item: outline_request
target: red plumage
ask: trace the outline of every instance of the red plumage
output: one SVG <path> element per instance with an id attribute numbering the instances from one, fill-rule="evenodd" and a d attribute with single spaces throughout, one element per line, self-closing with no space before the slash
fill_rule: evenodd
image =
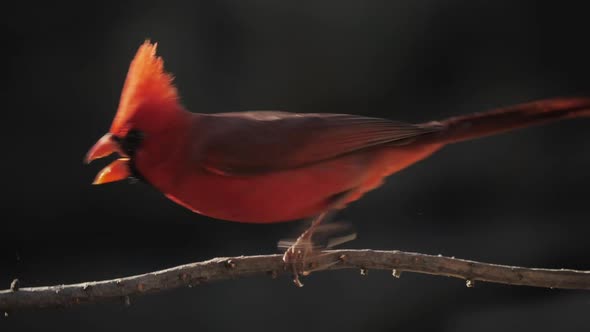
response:
<path id="1" fill-rule="evenodd" d="M 282 112 L 252 112 L 212 114 L 190 113 L 181 105 L 170 74 L 165 72 L 162 59 L 156 56 L 156 45 L 146 41 L 139 49 L 131 64 L 122 93 L 119 108 L 109 132 L 88 154 L 87 161 L 115 152 L 125 156 L 103 170 L 95 180 L 96 184 L 119 180 L 131 175 L 140 176 L 174 201 L 196 212 L 216 218 L 241 222 L 264 223 L 288 221 L 317 215 L 334 208 L 340 208 L 380 185 L 384 178 L 427 157 L 447 144 L 564 119 L 590 116 L 590 98 L 562 98 L 538 101 L 485 112 L 421 124 L 413 124 L 347 114 L 301 114 Z"/>

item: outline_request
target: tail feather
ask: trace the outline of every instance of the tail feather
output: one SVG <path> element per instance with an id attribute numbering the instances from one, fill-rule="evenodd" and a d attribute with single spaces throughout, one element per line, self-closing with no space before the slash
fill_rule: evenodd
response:
<path id="1" fill-rule="evenodd" d="M 532 126 L 544 124 L 561 120 L 582 117 L 590 117 L 590 98 L 556 98 L 519 104 L 503 108 L 496 109 L 485 112 L 477 113 L 461 116 L 452 117 L 442 121 L 430 123 L 425 125 L 442 125 L 443 130 L 435 134 L 435 140 L 439 143 L 448 144 L 483 137 L 516 129 Z"/>

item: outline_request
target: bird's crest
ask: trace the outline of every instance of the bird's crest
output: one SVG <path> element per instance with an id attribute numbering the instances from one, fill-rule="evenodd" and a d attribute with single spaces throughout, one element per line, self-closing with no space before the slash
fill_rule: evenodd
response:
<path id="1" fill-rule="evenodd" d="M 121 95 L 118 110 L 111 127 L 111 132 L 114 133 L 124 134 L 128 128 L 130 120 L 141 107 L 146 105 L 159 106 L 160 109 L 171 109 L 166 106 L 177 105 L 178 94 L 177 90 L 173 84 L 173 76 L 164 70 L 164 63 L 162 58 L 156 55 L 157 43 L 152 43 L 147 39 L 139 48 L 135 56 L 130 65 Z"/>

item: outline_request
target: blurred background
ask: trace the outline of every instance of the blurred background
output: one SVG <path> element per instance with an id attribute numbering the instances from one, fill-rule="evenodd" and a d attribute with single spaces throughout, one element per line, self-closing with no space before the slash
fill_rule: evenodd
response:
<path id="1" fill-rule="evenodd" d="M 277 253 L 276 241 L 296 235 L 302 224 L 253 225 L 225 222 L 194 214 L 168 200 L 147 185 L 123 182 L 95 187 L 89 185 L 107 160 L 84 166 L 82 156 L 110 126 L 130 60 L 146 37 L 158 43 L 167 69 L 174 74 L 184 105 L 195 113 L 269 109 L 289 111 L 355 113 L 417 123 L 543 98 L 590 94 L 590 53 L 587 8 L 562 2 L 425 0 L 421 1 L 252 1 L 226 0 L 179 4 L 168 1 L 45 3 L 12 2 L 1 11 L 3 79 L 3 141 L 0 259 L 0 289 L 8 288 L 13 278 L 19 278 L 23 287 L 70 283 L 126 276 L 220 256 Z M 337 215 L 337 219 L 352 223 L 359 237 L 344 248 L 396 249 L 532 267 L 590 269 L 589 215 L 590 181 L 590 120 L 584 119 L 537 127 L 447 147 L 430 158 L 389 178 L 387 183 Z M 66 331 L 194 330 L 199 331 L 321 331 L 589 331 L 590 293 L 477 283 L 469 289 L 462 280 L 405 273 L 397 280 L 388 271 L 372 271 L 364 277 L 356 270 L 316 273 L 304 279 L 305 287 L 296 289 L 287 277 L 274 280 L 263 278 L 229 281 L 132 298 L 132 306 L 109 303 L 70 308 L 15 312 L 0 320 L 1 331 L 61 330 Z"/>

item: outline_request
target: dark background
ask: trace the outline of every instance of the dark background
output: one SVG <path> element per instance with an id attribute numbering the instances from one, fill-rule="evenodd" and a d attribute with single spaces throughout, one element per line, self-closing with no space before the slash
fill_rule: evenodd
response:
<path id="1" fill-rule="evenodd" d="M 197 1 L 182 6 L 168 1 L 149 2 L 56 4 L 6 4 L 0 15 L 2 31 L 2 183 L 0 257 L 0 288 L 5 288 L 18 276 L 24 286 L 40 286 L 127 276 L 217 256 L 275 253 L 278 239 L 294 236 L 302 224 L 250 225 L 213 220 L 187 211 L 144 184 L 119 183 L 95 187 L 89 184 L 104 162 L 83 166 L 82 156 L 110 126 L 130 60 L 146 37 L 158 42 L 168 70 L 174 74 L 185 106 L 196 113 L 278 108 L 285 111 L 356 113 L 413 122 L 433 120 L 541 98 L 572 95 L 590 95 L 590 30 L 586 8 L 562 2 L 514 1 L 233 1 Z M 528 129 L 447 147 L 432 157 L 389 178 L 386 184 L 339 214 L 338 219 L 352 222 L 360 238 L 344 247 L 406 250 L 500 263 L 539 267 L 590 269 L 589 212 L 590 120 L 584 119 Z M 305 288 L 297 289 L 287 278 L 228 281 L 134 298 L 129 308 L 114 302 L 73 308 L 15 312 L 0 321 L 1 331 L 59 330 L 64 331 L 227 331 L 321 331 L 581 331 L 590 329 L 590 296 L 587 292 L 538 289 L 479 283 L 468 289 L 461 280 L 405 273 L 398 281 L 386 271 L 371 271 L 366 278 L 352 270 L 315 274 L 305 279 Z"/>

